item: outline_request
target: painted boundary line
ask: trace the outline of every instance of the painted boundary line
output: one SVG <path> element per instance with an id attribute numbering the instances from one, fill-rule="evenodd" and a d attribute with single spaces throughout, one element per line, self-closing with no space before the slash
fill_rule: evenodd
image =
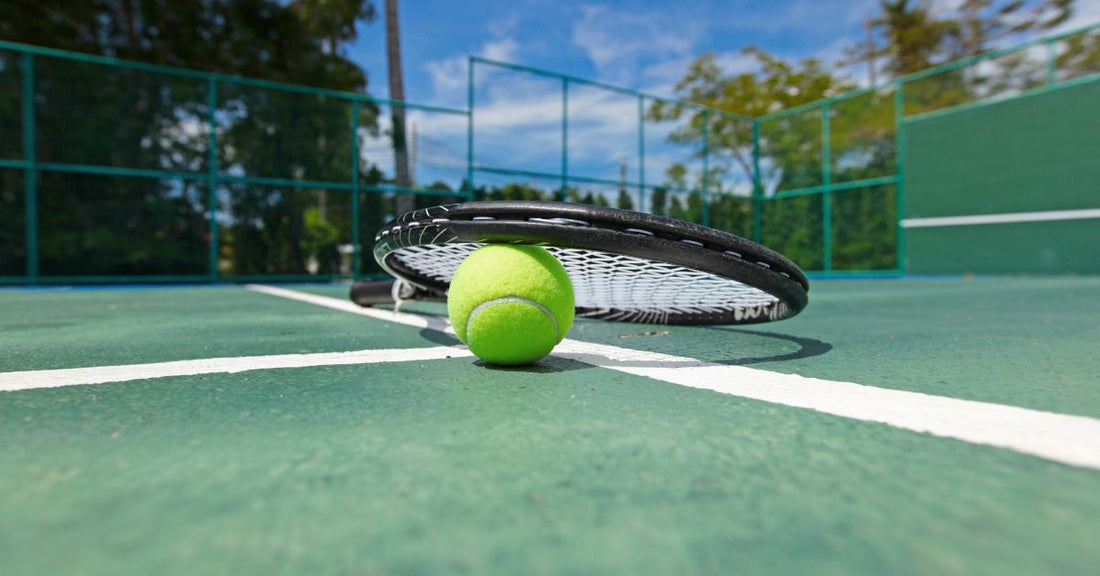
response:
<path id="1" fill-rule="evenodd" d="M 753 368 L 715 364 L 688 358 L 566 339 L 554 350 L 554 355 L 600 367 L 680 385 L 788 406 L 809 409 L 847 418 L 884 424 L 913 431 L 1007 449 L 1066 464 L 1100 470 L 1100 419 L 1060 414 L 998 404 L 966 400 L 767 371 Z M 248 286 L 251 290 L 409 325 L 453 332 L 441 319 L 389 311 L 366 309 L 347 301 L 266 286 Z"/>
<path id="2" fill-rule="evenodd" d="M 679 385 L 820 412 L 978 444 L 999 447 L 1061 463 L 1100 470 L 1100 420 L 1015 407 L 766 371 L 759 369 L 710 363 L 690 358 L 565 339 L 555 350 L 554 355 L 599 367 Z M 465 347 L 439 347 L 193 360 L 140 365 L 0 373 L 0 391 L 9 391 L 199 374 L 228 373 L 266 369 L 433 360 L 471 355 Z M 252 291 L 424 329 L 454 333 L 444 319 L 386 310 L 362 308 L 349 301 L 267 286 L 248 286 Z"/>
<path id="3" fill-rule="evenodd" d="M 240 372 L 284 368 L 294 368 L 433 360 L 472 355 L 466 348 L 441 346 L 426 348 L 391 349 L 377 349 L 332 353 L 297 354 L 218 358 L 128 365 L 0 373 L 0 392 L 79 385 L 98 384 L 177 376 Z"/>
<path id="4" fill-rule="evenodd" d="M 953 226 L 1019 223 L 1100 218 L 1100 209 L 1074 210 L 1012 213 L 960 216 L 902 219 L 900 225 L 905 228 L 940 227 Z"/>
<path id="5" fill-rule="evenodd" d="M 767 371 L 739 366 L 729 366 L 662 354 L 622 349 L 617 347 L 566 340 L 555 350 L 554 354 L 597 366 L 680 385 L 799 408 L 804 408 L 852 419 L 880 423 L 917 432 L 1008 449 L 1067 464 L 1100 470 L 1100 420 L 977 401 L 973 401 Z"/>

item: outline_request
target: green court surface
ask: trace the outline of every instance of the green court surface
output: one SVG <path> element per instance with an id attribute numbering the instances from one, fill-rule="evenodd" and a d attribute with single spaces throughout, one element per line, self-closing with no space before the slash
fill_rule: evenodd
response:
<path id="1" fill-rule="evenodd" d="M 747 327 L 672 327 L 579 320 L 560 351 L 531 368 L 496 369 L 481 364 L 444 331 L 442 304 L 411 304 L 398 316 L 387 310 L 368 316 L 236 286 L 214 287 L 0 290 L 0 570 L 4 575 L 251 574 L 369 575 L 382 574 L 1095 574 L 1100 559 L 1100 397 L 1100 277 L 817 281 L 808 309 L 794 320 Z M 876 400 L 851 417 L 828 407 L 829 397 L 851 388 Z M 169 367 L 214 358 L 242 362 L 238 368 L 156 376 Z M 346 302 L 347 285 L 282 287 Z M 807 408 L 797 400 L 760 400 L 788 384 L 810 391 Z M 324 365 L 325 353 L 364 351 L 369 360 Z M 974 414 L 977 441 L 943 432 Z M 928 397 L 960 410 L 929 418 L 919 405 Z M 1035 450 L 998 442 L 999 435 L 1040 437 Z M 984 416 L 1007 408 L 1022 414 L 983 428 Z M 145 375 L 110 378 L 101 374 L 139 364 Z M 716 375 L 719 381 L 680 385 L 695 373 Z M 34 384 L 54 377 L 84 379 L 75 385 Z M 635 360 L 599 360 L 605 352 Z M 913 413 L 928 420 L 902 425 Z"/>

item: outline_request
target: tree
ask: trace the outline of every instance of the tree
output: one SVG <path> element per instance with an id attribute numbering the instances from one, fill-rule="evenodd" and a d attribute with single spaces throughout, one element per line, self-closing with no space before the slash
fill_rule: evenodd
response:
<path id="1" fill-rule="evenodd" d="M 354 38 L 356 22 L 374 16 L 370 1 L 257 0 L 186 2 L 162 0 L 65 0 L 47 3 L 17 0 L 0 4 L 0 37 L 20 42 L 107 55 L 127 59 L 364 93 L 367 73 L 342 55 L 342 45 Z M 53 58 L 37 59 L 36 94 L 37 157 L 41 161 L 158 169 L 202 173 L 207 163 L 208 88 L 205 81 Z M 43 273 L 102 274 L 207 273 L 207 191 L 201 180 L 144 179 L 44 173 L 40 184 Z M 218 82 L 218 167 L 224 173 L 293 179 L 351 179 L 346 153 L 350 148 L 350 104 L 340 100 Z M 265 188 L 232 184 L 219 191 L 223 271 L 233 273 L 304 273 L 318 257 L 320 229 L 309 223 L 315 218 L 349 231 L 348 212 L 320 218 L 328 205 L 323 191 L 300 188 Z M 376 114 L 363 104 L 361 126 L 369 130 Z"/>
<path id="2" fill-rule="evenodd" d="M 885 59 L 884 69 L 892 77 L 897 77 L 927 68 L 950 57 L 951 53 L 949 43 L 959 27 L 953 21 L 937 19 L 933 16 L 931 4 L 926 1 L 894 0 L 881 0 L 879 7 L 882 12 L 870 20 L 872 31 L 884 40 L 881 45 L 873 43 L 856 45 L 849 50 L 849 57 L 856 61 Z"/>
<path id="3" fill-rule="evenodd" d="M 374 7 L 371 3 L 360 0 L 296 0 L 289 5 L 313 36 L 322 40 L 326 54 L 337 55 L 342 46 L 355 41 L 358 37 L 357 23 L 372 21 L 376 16 Z"/>
<path id="4" fill-rule="evenodd" d="M 988 49 L 1003 40 L 1031 32 L 1051 29 L 1067 21 L 1072 14 L 1073 0 L 1044 0 L 1029 3 L 1022 0 L 963 0 L 958 9 L 959 16 L 951 31 L 959 46 L 958 57 L 976 55 Z"/>
<path id="5" fill-rule="evenodd" d="M 1064 23 L 1072 14 L 1074 0 L 1039 0 L 1031 2 L 1020 0 L 962 0 L 954 11 L 936 17 L 930 0 L 881 0 L 879 7 L 880 13 L 869 20 L 872 31 L 869 41 L 849 48 L 847 63 L 884 60 L 884 69 L 894 78 L 915 72 L 939 64 L 978 54 L 1026 33 L 1050 29 Z"/>
<path id="6" fill-rule="evenodd" d="M 657 215 L 667 215 L 668 188 L 664 186 L 658 186 L 653 189 L 650 201 L 650 213 Z"/>
<path id="7" fill-rule="evenodd" d="M 628 192 L 624 189 L 620 189 L 616 203 L 617 208 L 625 210 L 634 210 L 634 201 Z"/>
<path id="8" fill-rule="evenodd" d="M 849 90 L 854 87 L 852 83 L 828 71 L 818 59 L 806 59 L 796 63 L 789 63 L 752 46 L 742 52 L 755 58 L 759 67 L 756 71 L 730 75 L 724 74 L 714 53 L 706 53 L 694 61 L 675 89 L 680 102 L 655 101 L 647 112 L 647 118 L 656 121 L 682 121 L 679 127 L 670 132 L 669 141 L 695 147 L 695 157 L 700 157 L 705 125 L 713 171 L 738 169 L 743 174 L 752 175 L 752 121 L 736 115 L 758 117 L 811 102 Z M 776 131 L 765 143 L 783 147 L 812 146 L 813 139 L 804 130 Z M 791 175 L 813 150 L 804 150 L 797 156 L 787 153 L 787 173 Z M 683 102 L 706 106 L 712 110 L 699 109 Z M 735 114 L 725 114 L 718 111 L 727 111 Z"/>
<path id="9" fill-rule="evenodd" d="M 1056 62 L 1057 68 L 1067 76 L 1072 78 L 1100 72 L 1100 31 L 1094 30 L 1093 31 L 1075 35 L 1065 39 L 1065 50 L 1057 56 Z"/>

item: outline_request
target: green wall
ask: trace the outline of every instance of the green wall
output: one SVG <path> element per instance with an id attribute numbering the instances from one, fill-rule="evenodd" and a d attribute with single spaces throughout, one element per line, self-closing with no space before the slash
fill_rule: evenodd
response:
<path id="1" fill-rule="evenodd" d="M 905 120 L 904 127 L 906 219 L 1100 208 L 1100 80 L 966 109 Z M 964 273 L 1100 273 L 1100 219 L 1043 222 L 907 228 L 906 272 L 919 274 Z"/>

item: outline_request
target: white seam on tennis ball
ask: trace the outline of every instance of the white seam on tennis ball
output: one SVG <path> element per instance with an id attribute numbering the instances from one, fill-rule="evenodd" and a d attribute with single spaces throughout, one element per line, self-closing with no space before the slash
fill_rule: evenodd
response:
<path id="1" fill-rule="evenodd" d="M 474 308 L 466 318 L 467 333 L 470 325 L 476 316 L 484 309 L 492 305 L 513 302 L 520 302 L 534 306 L 546 315 L 550 319 L 553 324 L 555 332 L 554 337 L 556 342 L 559 336 L 559 327 L 556 318 L 550 310 L 540 303 L 526 298 L 515 296 L 506 296 L 482 302 Z"/>

